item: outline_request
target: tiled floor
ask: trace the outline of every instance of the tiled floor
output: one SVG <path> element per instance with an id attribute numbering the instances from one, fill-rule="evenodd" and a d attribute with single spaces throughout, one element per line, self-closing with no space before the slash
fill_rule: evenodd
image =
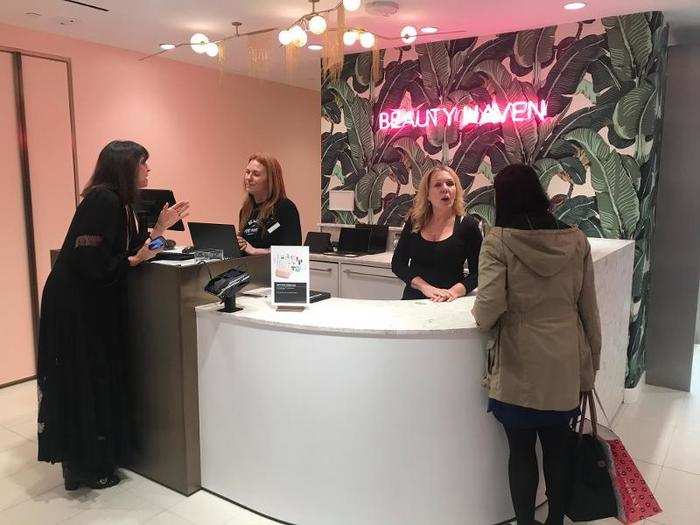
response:
<path id="1" fill-rule="evenodd" d="M 271 525 L 273 521 L 267 520 L 216 497 L 201 491 L 189 497 L 178 494 L 131 472 L 123 472 L 126 479 L 116 487 L 103 491 L 80 490 L 69 494 L 63 489 L 60 466 L 36 463 L 36 394 L 34 381 L 0 390 L 0 524 L 20 525 L 83 524 L 132 524 L 143 523 L 163 525 L 210 524 L 235 525 Z M 645 386 L 638 404 L 624 405 L 614 425 L 665 511 L 647 522 L 666 525 L 695 525 L 700 523 L 700 347 L 696 347 L 694 383 L 691 394 Z M 603 520 L 597 524 L 619 523 L 615 520 Z"/>

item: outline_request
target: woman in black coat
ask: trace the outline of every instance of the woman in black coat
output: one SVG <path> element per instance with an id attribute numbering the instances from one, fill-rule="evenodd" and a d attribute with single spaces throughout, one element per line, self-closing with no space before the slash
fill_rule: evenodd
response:
<path id="1" fill-rule="evenodd" d="M 60 252 L 44 287 L 41 309 L 37 374 L 39 393 L 38 444 L 40 461 L 62 462 L 66 490 L 76 490 L 81 484 L 94 488 L 106 488 L 120 482 L 114 471 L 125 459 L 128 451 L 127 404 L 124 361 L 126 322 L 126 277 L 129 269 L 155 256 L 158 251 L 148 249 L 148 243 L 187 214 L 189 204 L 185 202 L 163 209 L 152 233 L 139 224 L 133 208 L 139 189 L 148 185 L 148 153 L 144 147 L 131 141 L 112 141 L 100 153 L 95 170 L 82 195 L 83 199 L 76 211 Z"/>

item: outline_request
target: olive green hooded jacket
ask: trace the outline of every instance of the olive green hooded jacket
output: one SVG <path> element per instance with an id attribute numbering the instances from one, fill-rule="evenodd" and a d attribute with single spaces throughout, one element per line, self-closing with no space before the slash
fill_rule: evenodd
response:
<path id="1" fill-rule="evenodd" d="M 491 229 L 483 243 L 479 262 L 478 289 L 473 314 L 481 330 L 494 330 L 495 344 L 489 349 L 487 379 L 490 397 L 503 402 L 540 410 L 571 410 L 579 404 L 579 392 L 591 390 L 600 361 L 601 335 L 590 246 L 584 234 L 579 229 L 547 230 L 521 230 L 495 227 Z"/>

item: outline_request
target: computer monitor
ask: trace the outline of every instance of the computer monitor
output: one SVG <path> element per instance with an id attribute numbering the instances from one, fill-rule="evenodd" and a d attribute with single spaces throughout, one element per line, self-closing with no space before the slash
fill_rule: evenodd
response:
<path id="1" fill-rule="evenodd" d="M 234 225 L 228 224 L 202 223 L 200 222 L 187 222 L 195 249 L 222 249 L 226 258 L 236 258 L 241 256 L 240 250 L 236 238 L 236 230 Z"/>
<path id="2" fill-rule="evenodd" d="M 134 206 L 134 210 L 141 220 L 145 221 L 148 228 L 152 228 L 156 225 L 159 215 L 165 204 L 174 205 L 176 202 L 173 192 L 168 189 L 143 189 L 139 191 L 139 197 Z M 168 230 L 185 231 L 184 223 L 180 220 L 170 227 Z"/>
<path id="3" fill-rule="evenodd" d="M 330 233 L 324 232 L 308 232 L 304 244 L 305 246 L 309 246 L 309 251 L 312 253 L 322 253 L 330 251 L 332 249 L 331 244 L 331 237 Z"/>
<path id="4" fill-rule="evenodd" d="M 338 251 L 345 253 L 367 253 L 369 245 L 369 236 L 370 232 L 368 229 L 345 227 L 340 229 L 340 233 Z"/>
<path id="5" fill-rule="evenodd" d="M 355 228 L 370 230 L 369 231 L 368 253 L 382 253 L 386 251 L 389 230 L 387 225 L 366 224 L 358 223 Z"/>

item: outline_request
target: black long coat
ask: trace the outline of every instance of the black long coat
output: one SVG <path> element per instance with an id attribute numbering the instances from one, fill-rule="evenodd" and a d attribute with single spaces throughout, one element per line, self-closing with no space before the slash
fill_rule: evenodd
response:
<path id="1" fill-rule="evenodd" d="M 127 395 L 125 383 L 126 289 L 126 278 L 129 267 L 128 259 L 144 242 L 148 234 L 146 229 L 139 227 L 132 211 L 112 189 L 100 188 L 91 191 L 78 206 L 59 255 L 47 280 L 43 293 L 41 309 L 37 374 L 39 391 L 39 460 L 51 462 L 67 461 L 95 467 L 108 465 L 115 466 L 123 462 L 128 452 Z"/>

